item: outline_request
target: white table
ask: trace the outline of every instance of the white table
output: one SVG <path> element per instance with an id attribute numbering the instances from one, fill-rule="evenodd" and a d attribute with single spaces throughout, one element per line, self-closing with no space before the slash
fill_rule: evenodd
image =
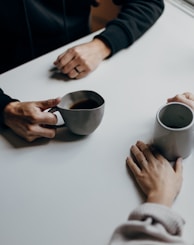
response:
<path id="1" fill-rule="evenodd" d="M 61 96 L 69 92 L 82 89 L 94 90 L 102 95 L 106 101 L 104 117 L 101 124 L 93 134 L 87 137 L 81 137 L 73 136 L 63 129 L 59 130 L 55 139 L 49 140 L 42 139 L 32 143 L 27 143 L 8 130 L 4 132 L 0 137 L 0 245 L 62 245 L 66 244 L 73 245 L 81 244 L 88 245 L 107 244 L 115 227 L 127 219 L 129 212 L 142 202 L 142 198 L 126 169 L 125 162 L 130 146 L 140 139 L 146 142 L 150 139 L 154 123 L 156 112 L 161 105 L 165 103 L 167 98 L 186 91 L 194 91 L 194 19 L 170 4 L 166 3 L 166 8 L 164 13 L 158 21 L 145 35 L 129 48 L 117 54 L 109 60 L 103 62 L 97 70 L 87 77 L 81 80 L 65 81 L 49 72 L 55 57 L 68 47 L 91 39 L 92 35 L 84 38 L 48 54 L 0 76 L 0 86 L 6 93 L 21 100 L 38 100 Z M 184 181 L 180 195 L 176 201 L 173 208 L 183 216 L 187 222 L 184 234 L 185 239 L 194 243 L 194 201 L 193 197 L 194 179 L 194 154 L 184 160 Z"/>

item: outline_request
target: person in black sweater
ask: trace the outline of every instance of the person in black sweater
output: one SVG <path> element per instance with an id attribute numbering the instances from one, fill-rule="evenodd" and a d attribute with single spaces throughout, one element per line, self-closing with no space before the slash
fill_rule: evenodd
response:
<path id="1" fill-rule="evenodd" d="M 64 45 L 80 38 L 90 33 L 90 22 L 91 6 L 98 6 L 101 0 L 59 0 L 55 1 L 47 0 L 8 0 L 0 2 L 0 29 L 1 33 L 0 48 L 0 74 L 33 59 L 58 48 Z M 153 25 L 163 12 L 164 6 L 163 0 L 112 0 L 114 4 L 120 5 L 120 11 L 117 18 L 107 23 L 106 27 L 100 34 L 95 36 L 91 41 L 69 49 L 62 54 L 54 61 L 54 65 L 62 72 L 66 74 L 71 78 L 81 78 L 87 75 L 92 71 L 96 69 L 103 60 L 115 54 L 120 50 L 128 47 L 141 36 Z"/>
<path id="2" fill-rule="evenodd" d="M 0 29 L 1 33 L 0 50 L 0 74 L 42 55 L 84 36 L 90 33 L 90 20 L 91 6 L 98 6 L 101 0 L 60 0 L 56 1 L 44 0 L 8 0 L 0 2 Z M 114 4 L 120 5 L 120 11 L 117 18 L 107 23 L 106 28 L 91 41 L 69 49 L 57 57 L 54 64 L 61 72 L 67 74 L 71 78 L 79 79 L 87 75 L 98 67 L 103 60 L 115 54 L 120 50 L 128 47 L 140 37 L 155 23 L 162 13 L 164 8 L 164 4 L 163 0 L 112 0 Z M 32 141 L 40 137 L 47 137 L 51 138 L 55 136 L 55 131 L 41 126 L 44 124 L 56 124 L 56 118 L 52 113 L 41 113 L 49 107 L 55 106 L 60 100 L 59 98 L 51 100 L 34 102 L 20 102 L 11 98 L 0 90 L 0 121 L 1 125 L 10 127 L 14 132 L 23 137 L 28 141 Z"/>

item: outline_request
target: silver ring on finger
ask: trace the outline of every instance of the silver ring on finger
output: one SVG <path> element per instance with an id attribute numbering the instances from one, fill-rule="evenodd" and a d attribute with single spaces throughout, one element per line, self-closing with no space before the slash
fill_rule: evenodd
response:
<path id="1" fill-rule="evenodd" d="M 81 72 L 78 67 L 77 65 L 75 68 L 74 66 L 74 69 L 78 74 L 81 73 Z"/>

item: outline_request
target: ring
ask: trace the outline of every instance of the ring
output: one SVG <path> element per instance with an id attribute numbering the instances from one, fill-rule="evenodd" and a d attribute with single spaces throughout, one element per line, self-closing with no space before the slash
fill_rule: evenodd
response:
<path id="1" fill-rule="evenodd" d="M 79 75 L 80 72 L 77 67 L 74 67 L 74 69 Z"/>

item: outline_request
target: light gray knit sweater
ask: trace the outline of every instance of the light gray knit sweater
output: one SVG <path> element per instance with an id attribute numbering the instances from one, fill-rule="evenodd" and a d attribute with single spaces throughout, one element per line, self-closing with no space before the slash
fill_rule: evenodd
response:
<path id="1" fill-rule="evenodd" d="M 168 244 L 185 245 L 189 245 L 183 241 L 181 236 L 182 234 L 183 227 L 185 223 L 183 219 L 176 213 L 169 208 L 165 206 L 157 204 L 151 203 L 145 203 L 140 206 L 133 211 L 130 215 L 127 222 L 124 223 L 117 227 L 113 234 L 109 245 L 157 245 Z"/>

